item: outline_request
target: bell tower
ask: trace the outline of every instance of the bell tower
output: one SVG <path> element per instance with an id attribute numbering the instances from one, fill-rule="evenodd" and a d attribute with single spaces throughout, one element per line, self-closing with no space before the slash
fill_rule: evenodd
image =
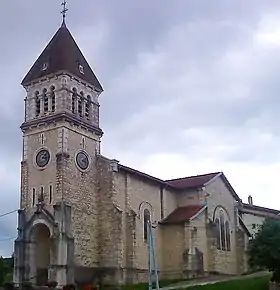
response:
<path id="1" fill-rule="evenodd" d="M 21 183 L 20 206 L 18 221 L 18 237 L 15 243 L 15 254 L 14 283 L 30 281 L 34 284 L 45 285 L 46 281 L 56 281 L 61 285 L 72 283 L 74 278 L 74 268 L 81 266 L 97 267 L 97 222 L 98 210 L 96 206 L 98 195 L 98 183 L 96 154 L 100 153 L 100 140 L 103 133 L 99 125 L 99 97 L 103 89 L 97 78 L 79 48 L 65 23 L 66 3 L 64 0 L 63 5 L 63 20 L 62 24 L 22 81 L 22 85 L 26 91 L 25 106 L 25 117 L 21 127 L 23 135 L 23 150 L 21 166 Z"/>
<path id="2" fill-rule="evenodd" d="M 78 154 L 75 161 L 80 169 L 86 171 L 90 155 L 100 151 L 100 139 L 103 133 L 99 126 L 99 104 L 98 99 L 103 90 L 98 80 L 83 55 L 63 20 L 63 23 L 24 78 L 22 84 L 27 93 L 25 100 L 25 119 L 21 127 L 23 134 L 23 161 L 29 170 L 22 168 L 22 177 L 26 179 L 22 188 L 21 207 L 35 206 L 38 193 L 49 191 L 49 199 L 55 202 L 55 188 L 51 189 L 51 185 L 56 183 L 55 176 L 50 176 L 54 171 L 48 172 L 48 167 L 52 166 L 55 155 L 61 153 L 69 154 L 69 147 L 84 150 L 87 146 L 90 152 Z M 31 180 L 33 176 L 37 176 L 36 182 Z M 27 181 L 25 171 L 30 174 Z M 30 173 L 36 170 L 31 178 Z M 43 177 L 38 179 L 37 174 Z M 45 183 L 49 178 L 49 184 Z M 35 189 L 35 198 L 34 192 L 31 188 Z M 40 179 L 45 181 L 39 182 Z"/>

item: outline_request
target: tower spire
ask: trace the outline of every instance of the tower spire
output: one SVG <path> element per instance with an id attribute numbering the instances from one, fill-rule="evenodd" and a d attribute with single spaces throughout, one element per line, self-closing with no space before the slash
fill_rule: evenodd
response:
<path id="1" fill-rule="evenodd" d="M 66 14 L 68 10 L 66 6 L 67 3 L 66 0 L 63 0 L 63 2 L 61 4 L 63 8 L 61 12 L 62 16 L 63 16 L 63 20 L 62 25 L 65 25 L 65 22 Z"/>

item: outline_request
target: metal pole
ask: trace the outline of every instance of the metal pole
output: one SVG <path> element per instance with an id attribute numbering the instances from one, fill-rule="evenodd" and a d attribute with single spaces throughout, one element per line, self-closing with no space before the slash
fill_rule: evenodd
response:
<path id="1" fill-rule="evenodd" d="M 147 241 L 148 257 L 148 289 L 151 290 L 152 290 L 152 279 L 151 274 L 152 276 L 151 269 L 151 246 L 150 229 L 150 223 L 149 220 L 146 224 L 147 236 Z"/>
<path id="2" fill-rule="evenodd" d="M 153 258 L 153 262 L 155 278 L 156 286 L 156 290 L 159 290 L 159 286 L 158 273 L 158 269 L 156 259 L 156 255 L 154 245 L 154 240 L 152 231 L 152 227 L 151 223 L 149 223 L 150 231 L 150 235 L 151 235 L 150 237 L 152 249 Z"/>

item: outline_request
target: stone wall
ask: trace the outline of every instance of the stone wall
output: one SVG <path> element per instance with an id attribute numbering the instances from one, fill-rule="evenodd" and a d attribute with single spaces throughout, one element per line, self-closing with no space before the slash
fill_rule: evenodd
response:
<path id="1" fill-rule="evenodd" d="M 208 251 L 207 258 L 207 269 L 208 273 L 212 273 L 217 272 L 215 262 L 216 264 L 217 246 L 217 237 L 216 239 L 217 233 L 216 235 L 217 230 L 216 225 L 211 221 L 206 224 L 207 248 L 207 253 Z"/>
<path id="2" fill-rule="evenodd" d="M 226 274 L 237 274 L 236 248 L 236 242 L 237 220 L 236 215 L 237 205 L 235 199 L 228 188 L 220 177 L 218 177 L 205 187 L 204 193 L 210 197 L 205 197 L 208 207 L 207 217 L 209 221 L 214 221 L 216 211 L 220 208 L 224 209 L 224 213 L 225 212 L 230 225 L 230 231 L 231 251 L 226 251 L 216 250 L 214 254 L 213 250 L 212 253 L 215 267 L 213 271 Z"/>
<path id="3" fill-rule="evenodd" d="M 147 281 L 147 273 L 148 257 L 147 244 L 144 238 L 143 225 L 143 213 L 145 209 L 148 209 L 151 213 L 152 222 L 157 222 L 161 220 L 161 189 L 159 184 L 140 178 L 136 175 L 127 172 L 121 169 L 118 173 L 114 175 L 114 181 L 116 193 L 114 201 L 127 214 L 122 216 L 124 225 L 122 234 L 125 246 L 129 241 L 131 250 L 129 251 L 124 245 L 124 255 L 123 259 L 125 267 L 134 273 L 133 275 L 136 282 Z M 158 268 L 161 269 L 161 236 L 160 229 L 158 228 L 154 230 L 154 234 L 157 258 Z M 128 224 L 127 215 L 131 211 L 135 213 L 135 217 L 133 221 L 133 243 L 126 230 Z M 127 257 L 133 255 L 133 261 L 128 262 Z M 133 271 L 127 264 L 133 264 Z"/>
<path id="4" fill-rule="evenodd" d="M 207 212 L 206 210 L 203 212 L 189 223 L 188 225 L 188 229 L 190 233 L 189 235 L 190 237 L 189 244 L 191 251 L 192 255 L 195 255 L 197 251 L 201 252 L 203 256 L 203 263 L 202 268 L 204 269 L 196 269 L 196 267 L 195 266 L 193 270 L 195 271 L 200 270 L 200 271 L 201 272 L 208 272 L 209 271 L 208 262 L 208 251 L 209 251 L 207 243 L 207 232 L 206 228 L 207 222 Z M 202 274 L 202 273 L 196 273 L 198 274 Z"/>
<path id="5" fill-rule="evenodd" d="M 65 122 L 46 126 L 44 125 L 25 132 L 26 140 L 25 144 L 28 157 L 22 163 L 22 183 L 21 206 L 25 206 L 30 217 L 36 208 L 37 199 L 43 189 L 45 204 L 52 213 L 52 205 L 63 199 L 71 205 L 73 209 L 72 220 L 72 228 L 75 239 L 75 256 L 77 265 L 97 266 L 97 241 L 96 236 L 98 211 L 96 207 L 97 187 L 95 155 L 96 153 L 96 143 L 98 143 L 98 137 L 92 133 L 87 132 L 83 129 Z M 83 172 L 79 171 L 75 162 L 75 155 L 79 149 L 84 150 L 88 153 L 90 160 L 90 170 Z M 37 168 L 34 162 L 34 157 L 37 151 L 42 148 L 48 149 L 51 155 L 50 163 L 43 169 Z M 50 204 L 50 185 L 52 188 L 52 200 Z M 35 191 L 35 204 L 33 204 L 33 188 Z M 65 135 L 61 136 L 62 130 Z M 42 134 L 44 142 L 42 143 Z"/>
<path id="6" fill-rule="evenodd" d="M 189 247 L 188 242 L 188 238 L 185 237 L 187 233 L 183 224 L 178 225 L 166 225 L 161 227 L 162 235 L 162 244 L 163 242 L 162 251 L 162 263 L 161 276 L 163 279 L 167 279 L 182 278 L 183 276 L 184 261 L 183 260 L 183 254 L 188 252 Z"/>
<path id="7" fill-rule="evenodd" d="M 246 233 L 240 229 L 238 229 L 236 235 L 236 243 L 237 261 L 237 274 L 241 274 L 247 271 L 248 269 L 247 262 L 247 258 L 246 251 L 248 240 Z"/>
<path id="8" fill-rule="evenodd" d="M 181 194 L 176 194 L 177 205 L 180 206 L 186 206 L 194 204 L 198 204 L 201 203 L 200 193 L 199 191 L 195 189 L 196 190 L 186 190 L 182 192 L 179 193 Z"/>
<path id="9" fill-rule="evenodd" d="M 169 188 L 163 188 L 162 191 L 162 215 L 161 217 L 162 219 L 170 214 L 173 210 L 179 206 L 183 206 L 179 203 L 178 202 L 176 191 Z"/>
<path id="10" fill-rule="evenodd" d="M 107 160 L 99 156 L 97 161 L 98 175 L 98 197 L 97 201 L 98 213 L 98 238 L 97 236 L 98 244 L 98 259 L 99 261 L 98 266 L 104 270 L 104 274 L 103 276 L 104 282 L 111 282 L 118 284 L 123 281 L 123 270 L 124 266 L 123 261 L 123 245 L 122 232 L 124 228 L 123 223 L 124 211 L 113 202 L 116 194 L 114 182 L 114 174 L 117 174 L 112 169 L 110 160 Z"/>

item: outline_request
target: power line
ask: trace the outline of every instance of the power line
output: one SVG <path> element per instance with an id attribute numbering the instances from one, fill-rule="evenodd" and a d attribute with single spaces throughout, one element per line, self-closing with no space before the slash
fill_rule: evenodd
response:
<path id="1" fill-rule="evenodd" d="M 16 236 L 14 237 L 12 237 L 0 239 L 0 242 L 3 242 L 15 239 L 18 237 Z"/>
<path id="2" fill-rule="evenodd" d="M 18 211 L 18 209 L 15 209 L 15 210 L 2 214 L 0 214 L 0 218 L 8 215 Z"/>

